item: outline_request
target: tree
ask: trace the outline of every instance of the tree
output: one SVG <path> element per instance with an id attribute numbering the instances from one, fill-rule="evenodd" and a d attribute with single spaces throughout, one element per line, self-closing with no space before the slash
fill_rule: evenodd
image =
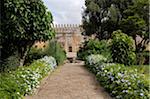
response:
<path id="1" fill-rule="evenodd" d="M 149 27 L 148 29 L 149 23 L 148 24 L 149 20 L 149 16 L 148 14 L 149 10 L 149 7 L 148 0 L 137 0 L 133 3 L 135 4 L 131 6 L 129 6 L 129 8 L 124 11 L 124 18 L 121 20 L 120 25 L 122 31 L 130 36 L 132 36 L 134 38 L 136 47 L 136 53 L 141 52 L 145 49 L 145 45 L 148 45 L 146 44 L 150 41 L 149 38 Z M 137 45 L 136 36 L 138 35 L 142 37 L 142 41 L 138 44 Z"/>
<path id="2" fill-rule="evenodd" d="M 136 48 L 136 52 L 141 52 L 145 49 L 145 45 L 150 41 L 149 38 L 149 12 L 149 4 L 148 0 L 86 0 L 85 2 L 86 8 L 83 14 L 83 27 L 85 31 L 84 35 L 89 35 L 96 34 L 99 39 L 107 39 L 111 38 L 113 31 L 115 31 L 119 29 L 123 31 L 123 33 L 128 34 L 128 35 L 133 37 L 135 42 Z M 141 36 L 143 39 L 138 45 L 136 41 L 136 36 L 138 35 Z"/>
<path id="3" fill-rule="evenodd" d="M 52 23 L 53 19 L 51 13 L 47 11 L 47 10 L 42 0 L 4 0 L 4 9 L 2 17 L 2 25 L 1 23 L 2 29 L 2 52 L 2 57 L 6 58 L 9 55 L 16 50 L 18 51 L 20 59 L 20 65 L 22 66 L 24 63 L 25 58 L 32 45 L 33 45 L 35 41 L 39 41 L 43 40 L 44 41 L 50 39 L 54 36 L 54 32 L 52 28 Z"/>
<path id="4" fill-rule="evenodd" d="M 89 35 L 96 34 L 99 39 L 107 39 L 111 37 L 111 33 L 116 30 L 119 29 L 119 23 L 124 17 L 124 13 L 123 11 L 127 9 L 129 6 L 133 4 L 133 0 L 86 0 L 85 2 L 86 8 L 83 14 L 83 27 L 85 31 L 85 35 Z"/>

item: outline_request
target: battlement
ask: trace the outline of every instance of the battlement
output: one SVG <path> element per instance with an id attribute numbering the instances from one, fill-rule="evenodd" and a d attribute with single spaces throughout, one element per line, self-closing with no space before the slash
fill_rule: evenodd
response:
<path id="1" fill-rule="evenodd" d="M 71 28 L 69 27 L 73 28 L 80 27 L 80 24 L 54 24 L 54 28 Z"/>
<path id="2" fill-rule="evenodd" d="M 72 33 L 76 31 L 76 33 L 80 33 L 81 33 L 81 29 L 80 24 L 57 24 L 53 25 L 54 30 L 55 28 L 56 33 Z M 77 32 L 77 31 L 78 31 L 79 32 Z"/>

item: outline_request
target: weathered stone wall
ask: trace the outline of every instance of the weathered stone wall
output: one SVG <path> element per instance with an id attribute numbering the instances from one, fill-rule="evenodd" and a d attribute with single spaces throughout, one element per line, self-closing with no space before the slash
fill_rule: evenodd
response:
<path id="1" fill-rule="evenodd" d="M 60 43 L 67 53 L 71 48 L 72 52 L 76 52 L 75 53 L 78 51 L 80 44 L 84 41 L 84 37 L 81 35 L 82 31 L 82 27 L 81 29 L 80 25 L 74 24 L 57 24 L 52 27 L 55 29 L 56 35 L 55 39 Z M 39 48 L 45 48 L 43 47 L 47 46 L 48 43 L 46 42 L 36 42 L 34 45 L 34 47 Z"/>

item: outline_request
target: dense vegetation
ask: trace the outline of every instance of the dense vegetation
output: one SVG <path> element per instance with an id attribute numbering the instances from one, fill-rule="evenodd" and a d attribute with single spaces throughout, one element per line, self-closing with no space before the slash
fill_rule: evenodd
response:
<path id="1" fill-rule="evenodd" d="M 126 65 L 130 65 L 135 64 L 136 57 L 135 52 L 134 46 L 132 45 L 134 45 L 132 37 L 130 37 L 123 33 L 119 30 L 118 31 L 114 31 L 112 35 L 112 40 L 111 44 L 112 43 L 110 47 L 111 49 L 111 51 L 113 62 L 118 63 L 124 64 Z"/>
<path id="2" fill-rule="evenodd" d="M 111 55 L 109 45 L 110 45 L 108 41 L 102 40 L 103 41 L 95 40 L 90 39 L 89 41 L 84 42 L 83 47 L 80 47 L 79 51 L 77 53 L 78 58 L 82 60 L 85 60 L 88 55 L 93 54 L 101 54 L 110 59 L 111 59 Z"/>
<path id="3" fill-rule="evenodd" d="M 95 40 L 95 39 L 87 41 L 84 44 L 78 52 L 78 57 L 85 60 L 85 66 L 91 71 L 95 74 L 98 81 L 105 89 L 105 90 L 109 92 L 112 97 L 118 99 L 127 99 L 131 98 L 136 99 L 149 99 L 150 96 L 149 91 L 149 61 L 147 66 L 140 65 L 136 65 L 135 58 L 136 60 L 135 51 L 135 50 L 132 37 L 130 37 L 119 30 L 113 32 L 112 39 L 109 40 L 104 42 L 101 40 Z M 103 54 L 103 52 L 105 52 L 108 54 Z M 106 47 L 101 47 L 102 44 L 102 46 L 104 45 Z M 109 58 L 108 55 L 112 55 Z M 88 44 L 88 42 L 92 42 L 91 41 L 93 42 Z M 105 42 L 110 42 L 108 43 Z M 98 48 L 96 47 L 99 46 Z"/>
<path id="4" fill-rule="evenodd" d="M 55 35 L 55 33 L 52 27 L 52 23 L 53 19 L 51 14 L 47 9 L 42 0 L 4 0 L 3 4 L 2 5 L 3 10 L 0 17 L 1 21 L 0 27 L 2 27 L 0 31 L 0 36 L 1 40 L 0 45 L 0 55 L 1 53 L 0 60 L 0 98 L 3 99 L 22 99 L 24 95 L 31 94 L 37 88 L 39 84 L 42 79 L 43 78 L 50 73 L 56 68 L 58 64 L 62 64 L 65 59 L 66 59 L 66 55 L 64 51 L 61 47 L 59 43 L 53 42 L 52 43 L 52 39 Z M 50 42 L 47 49 L 38 49 L 33 47 L 33 44 L 38 41 L 50 41 Z M 52 52 L 52 51 L 57 53 L 49 53 Z M 54 47 L 55 49 L 52 48 Z"/>
<path id="5" fill-rule="evenodd" d="M 86 63 L 86 67 L 95 74 L 97 79 L 102 86 L 109 92 L 111 96 L 117 99 L 130 99 L 128 98 L 137 99 L 149 99 L 150 96 L 149 91 L 149 82 L 148 78 L 136 69 L 134 68 L 130 69 L 132 68 L 127 67 L 122 64 L 106 63 L 108 59 L 101 55 L 91 55 L 87 57 L 85 63 Z"/>
<path id="6" fill-rule="evenodd" d="M 83 34 L 89 36 L 93 34 L 96 35 L 97 38 L 101 40 L 104 39 L 108 39 L 112 38 L 112 33 L 117 30 L 122 30 L 122 32 L 133 38 L 135 43 L 135 51 L 137 63 L 138 64 L 142 63 L 140 57 L 144 57 L 143 53 L 145 53 L 145 48 L 150 41 L 149 36 L 149 13 L 148 15 L 149 9 L 149 1 L 147 0 L 85 0 L 85 4 L 86 8 L 84 9 L 83 18 L 83 26 L 84 30 L 85 30 Z M 141 37 L 142 39 L 141 41 L 136 39 L 137 35 Z"/>
<path id="7" fill-rule="evenodd" d="M 66 56 L 66 52 L 65 51 L 60 44 L 61 43 L 59 43 L 56 41 L 50 41 L 48 44 L 47 49 L 46 47 L 45 51 L 48 56 L 53 56 L 56 60 L 59 66 L 60 65 L 64 63 L 64 59 L 65 61 L 67 57 Z"/>
<path id="8" fill-rule="evenodd" d="M 45 41 L 51 39 L 55 34 L 53 30 L 51 25 L 53 20 L 51 13 L 49 12 L 42 1 L 43 0 L 4 0 L 3 9 L 1 19 L 2 23 L 1 21 L 0 27 L 2 27 L 1 32 L 0 38 L 1 36 L 1 60 L 0 60 L 2 63 L 6 61 L 8 57 L 15 54 L 18 55 L 19 60 L 20 64 L 18 65 L 23 66 L 25 59 L 31 47 L 34 43 L 36 41 Z"/>
<path id="9" fill-rule="evenodd" d="M 51 56 L 55 58 L 58 65 L 59 65 L 63 64 L 66 59 L 66 53 L 62 47 L 61 47 L 60 43 L 56 42 L 58 41 L 51 40 L 47 42 L 49 43 L 44 47 L 46 48 L 38 48 L 32 47 L 28 54 L 26 58 L 26 62 L 27 64 L 33 62 L 31 61 L 39 59 L 45 56 Z"/>
<path id="10" fill-rule="evenodd" d="M 22 67 L 19 67 L 17 70 L 8 72 L 9 73 L 4 73 L 0 74 L 0 98 L 3 99 L 22 99 L 24 95 L 29 94 L 30 94 L 35 90 L 33 89 L 37 88 L 42 78 L 46 76 L 48 73 L 53 71 L 56 67 L 57 66 L 56 61 L 53 57 L 49 57 L 45 56 L 44 58 L 34 61 L 31 65 Z"/>

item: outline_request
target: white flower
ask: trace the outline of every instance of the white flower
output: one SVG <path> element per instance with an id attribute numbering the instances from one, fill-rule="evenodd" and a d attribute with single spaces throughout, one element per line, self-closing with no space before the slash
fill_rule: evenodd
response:
<path id="1" fill-rule="evenodd" d="M 144 94 L 142 93 L 140 93 L 140 96 L 144 96 Z"/>

